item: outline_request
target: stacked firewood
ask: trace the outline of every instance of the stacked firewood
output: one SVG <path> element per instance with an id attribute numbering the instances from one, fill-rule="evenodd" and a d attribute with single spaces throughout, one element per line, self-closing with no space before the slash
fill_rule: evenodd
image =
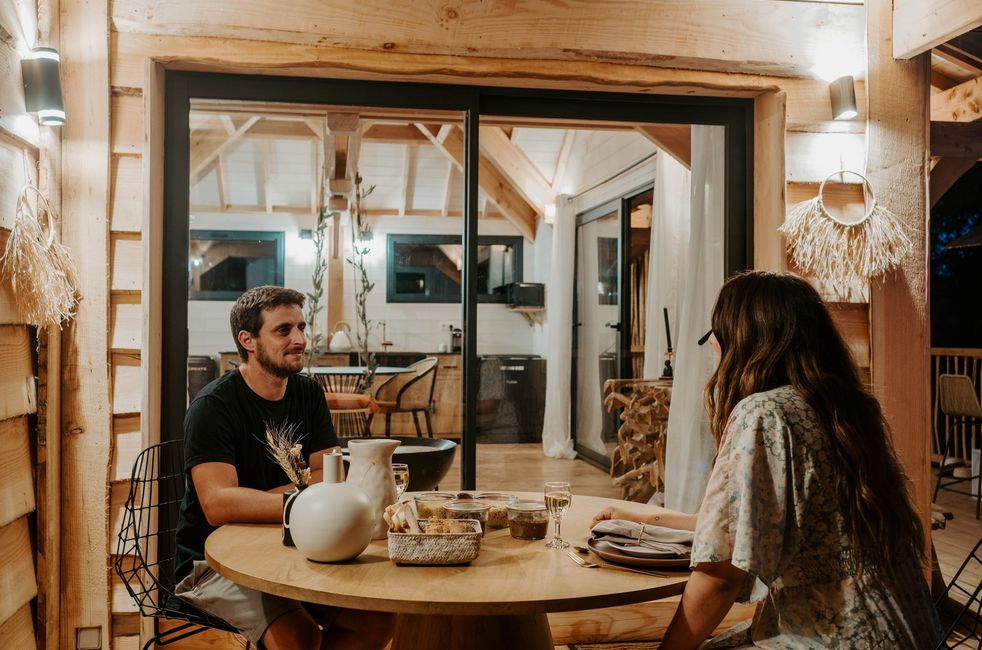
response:
<path id="1" fill-rule="evenodd" d="M 617 445 L 611 452 L 611 473 L 613 484 L 621 489 L 623 499 L 638 502 L 647 502 L 654 493 L 664 491 L 665 453 L 666 435 L 671 394 L 671 382 L 644 380 L 608 380 L 603 387 L 604 406 L 609 413 L 621 408 Z"/>

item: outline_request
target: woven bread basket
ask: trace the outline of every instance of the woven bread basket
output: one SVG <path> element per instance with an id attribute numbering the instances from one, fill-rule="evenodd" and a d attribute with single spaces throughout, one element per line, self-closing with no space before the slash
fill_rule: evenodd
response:
<path id="1" fill-rule="evenodd" d="M 470 562 L 478 556 L 481 542 L 480 523 L 476 520 L 457 520 L 473 524 L 474 531 L 466 533 L 452 533 L 444 534 L 406 533 L 388 532 L 388 548 L 390 560 L 399 564 L 428 565 L 439 565 L 460 564 Z M 425 520 L 419 522 L 425 531 Z"/>

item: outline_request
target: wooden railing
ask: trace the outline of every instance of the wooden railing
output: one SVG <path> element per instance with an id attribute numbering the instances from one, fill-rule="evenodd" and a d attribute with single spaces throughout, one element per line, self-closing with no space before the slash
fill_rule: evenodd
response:
<path id="1" fill-rule="evenodd" d="M 955 445 L 951 454 L 968 462 L 982 430 L 982 424 L 978 423 L 971 424 L 957 423 L 941 411 L 938 387 L 940 374 L 961 374 L 970 377 L 982 402 L 982 349 L 974 348 L 931 348 L 932 367 L 931 388 L 931 397 L 932 419 L 934 423 L 932 453 L 940 455 L 943 447 L 944 436 L 951 426 L 956 428 Z"/>

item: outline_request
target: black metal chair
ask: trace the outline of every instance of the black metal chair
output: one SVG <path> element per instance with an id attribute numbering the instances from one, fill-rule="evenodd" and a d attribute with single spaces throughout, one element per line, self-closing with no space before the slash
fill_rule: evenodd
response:
<path id="1" fill-rule="evenodd" d="M 148 447 L 139 454 L 133 466 L 130 490 L 125 504 L 121 528 L 118 534 L 114 569 L 138 606 L 141 615 L 153 618 L 154 636 L 143 646 L 146 650 L 154 644 L 164 646 L 210 629 L 239 633 L 236 629 L 223 620 L 196 609 L 176 596 L 174 590 L 176 531 L 180 505 L 186 488 L 183 464 L 183 441 L 168 441 Z M 161 618 L 184 622 L 166 630 L 160 629 Z"/>
<path id="2" fill-rule="evenodd" d="M 982 539 L 979 539 L 936 602 L 939 613 L 944 620 L 949 611 L 954 618 L 945 631 L 938 649 L 957 648 L 974 641 L 978 650 L 982 650 L 982 592 L 982 582 L 977 578 L 982 568 Z M 950 597 L 954 594 L 959 598 L 966 598 L 964 604 Z M 952 608 L 948 605 L 949 600 L 958 607 Z"/>
<path id="3" fill-rule="evenodd" d="M 982 408 L 971 378 L 965 375 L 951 374 L 942 374 L 939 378 L 939 394 L 942 412 L 955 420 L 946 432 L 936 484 L 932 501 L 936 501 L 939 490 L 946 490 L 976 498 L 976 519 L 979 519 L 982 508 L 982 486 L 977 483 L 974 492 L 954 489 L 950 486 L 962 483 L 980 481 L 980 474 L 973 474 L 970 468 L 967 476 L 956 477 L 954 473 L 955 468 L 966 464 L 960 461 L 949 463 L 949 455 L 956 454 L 956 437 L 961 423 L 961 432 L 969 431 L 968 425 L 973 422 L 982 423 Z M 968 441 L 963 438 L 962 442 L 967 445 Z"/>

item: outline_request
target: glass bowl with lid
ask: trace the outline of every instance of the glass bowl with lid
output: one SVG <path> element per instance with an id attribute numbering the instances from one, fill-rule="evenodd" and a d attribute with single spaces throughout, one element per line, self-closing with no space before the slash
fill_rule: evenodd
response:
<path id="1" fill-rule="evenodd" d="M 414 497 L 418 517 L 422 519 L 439 518 L 445 518 L 445 505 L 456 498 L 455 494 L 447 492 L 423 492 Z"/>
<path id="2" fill-rule="evenodd" d="M 537 501 L 515 501 L 507 505 L 508 524 L 512 538 L 527 540 L 535 540 L 544 539 L 547 533 L 549 516 L 545 504 Z"/>
<path id="3" fill-rule="evenodd" d="M 507 505 L 518 500 L 517 496 L 511 494 L 499 492 L 486 492 L 474 494 L 473 499 L 480 503 L 485 503 L 491 506 L 488 516 L 487 527 L 491 529 L 502 528 L 508 527 L 508 522 Z"/>
<path id="4" fill-rule="evenodd" d="M 445 518 L 462 519 L 473 519 L 480 522 L 482 530 L 482 537 L 485 530 L 488 526 L 488 515 L 491 508 L 490 504 L 480 502 L 474 499 L 457 499 L 444 504 Z"/>

